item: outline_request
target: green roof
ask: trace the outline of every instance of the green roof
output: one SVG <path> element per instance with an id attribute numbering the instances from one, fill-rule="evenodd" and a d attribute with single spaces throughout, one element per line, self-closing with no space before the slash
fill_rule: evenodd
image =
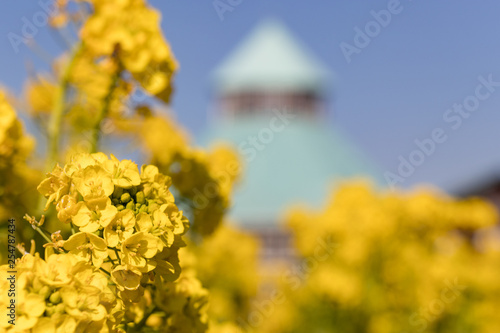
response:
<path id="1" fill-rule="evenodd" d="M 327 78 L 325 67 L 311 54 L 307 51 L 306 47 L 295 40 L 280 22 L 272 20 L 267 20 L 260 24 L 240 46 L 232 53 L 223 62 L 214 72 L 212 77 L 216 89 L 220 92 L 258 91 L 280 90 L 321 91 Z"/>
<path id="2" fill-rule="evenodd" d="M 231 143 L 238 147 L 243 159 L 245 171 L 243 180 L 237 188 L 229 216 L 239 224 L 249 227 L 275 227 L 283 213 L 294 204 L 305 204 L 312 207 L 319 208 L 325 204 L 331 190 L 340 181 L 350 178 L 362 176 L 373 179 L 376 184 L 382 184 L 381 173 L 341 132 L 338 128 L 333 128 L 320 119 L 310 120 L 296 118 L 280 132 L 275 132 L 272 140 L 259 151 L 254 148 L 255 156 L 250 151 L 252 146 L 248 138 L 258 136 L 262 129 L 270 127 L 269 117 L 249 118 L 241 117 L 232 122 L 220 120 L 212 125 L 200 138 L 200 143 L 204 145 L 219 140 Z"/>

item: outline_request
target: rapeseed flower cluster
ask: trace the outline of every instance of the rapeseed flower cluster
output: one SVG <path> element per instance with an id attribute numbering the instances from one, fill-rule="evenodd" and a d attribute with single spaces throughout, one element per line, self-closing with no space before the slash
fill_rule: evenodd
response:
<path id="1" fill-rule="evenodd" d="M 178 209 L 169 188 L 171 184 L 170 178 L 159 173 L 157 167 L 151 165 L 143 166 L 140 173 L 136 164 L 128 160 L 119 161 L 112 154 L 110 159 L 103 153 L 75 155 L 64 169 L 57 165 L 38 186 L 38 191 L 48 199 L 46 209 L 51 204 L 56 206 L 58 220 L 64 223 L 71 223 L 77 231 L 64 242 L 63 248 L 53 245 L 56 251 L 67 251 L 98 268 L 109 269 L 112 278 L 121 292 L 125 295 L 141 288 L 140 279 L 147 277 L 153 279 L 157 275 L 169 280 L 178 273 L 178 266 L 171 252 L 184 245 L 182 237 L 188 229 L 189 222 Z"/>
<path id="2" fill-rule="evenodd" d="M 207 151 L 190 146 L 187 135 L 174 124 L 170 119 L 153 116 L 147 116 L 142 120 L 141 133 L 141 138 L 151 154 L 151 162 L 159 167 L 161 171 L 170 174 L 173 184 L 180 196 L 184 198 L 189 202 L 193 231 L 203 235 L 211 235 L 222 222 L 224 214 L 230 206 L 232 192 L 241 175 L 241 163 L 237 154 L 231 146 L 220 144 Z"/>
<path id="3" fill-rule="evenodd" d="M 173 196 L 169 189 L 171 182 L 170 178 L 160 173 L 154 165 L 144 165 L 139 172 L 136 164 L 128 160 L 118 160 L 113 155 L 109 158 L 103 153 L 77 154 L 63 167 L 57 165 L 38 186 L 38 191 L 47 198 L 46 209 L 55 206 L 58 222 L 71 225 L 72 233 L 66 240 L 59 231 L 51 234 L 51 242 L 45 244 L 45 261 L 37 254 L 27 254 L 18 262 L 20 299 L 22 304 L 18 317 L 22 330 L 43 329 L 52 332 L 102 332 L 127 330 L 138 331 L 147 326 L 154 331 L 205 332 L 208 326 L 207 308 L 208 292 L 188 269 L 182 276 L 177 251 L 186 245 L 183 238 L 189 227 L 189 221 L 177 207 Z M 27 218 L 38 231 L 48 233 L 43 227 L 43 220 L 37 221 L 33 218 Z M 7 266 L 2 266 L 3 271 L 7 271 Z"/>
<path id="4" fill-rule="evenodd" d="M 49 134 L 58 139 L 62 134 L 68 136 L 71 146 L 68 153 L 88 151 L 97 152 L 97 142 L 100 136 L 104 121 L 110 120 L 114 128 L 119 127 L 120 122 L 133 116 L 135 112 L 139 113 L 145 102 L 144 93 L 168 104 L 172 90 L 172 78 L 178 66 L 168 43 L 163 36 L 160 25 L 160 13 L 152 8 L 143 0 L 117 0 L 107 1 L 85 0 L 55 1 L 56 8 L 51 19 L 52 26 L 65 30 L 67 25 L 74 25 L 78 32 L 78 42 L 70 44 L 70 50 L 55 61 L 50 74 L 37 74 L 32 76 L 25 86 L 26 107 L 35 118 L 48 124 L 60 124 L 61 128 L 49 128 Z M 63 131 L 69 125 L 77 131 Z M 136 98 L 135 92 L 142 94 L 140 98 Z M 90 142 L 86 145 L 81 142 L 85 140 Z"/>
<path id="5" fill-rule="evenodd" d="M 147 293 L 143 299 L 125 315 L 132 321 L 137 321 L 144 320 L 144 308 L 151 309 L 151 314 L 147 319 L 145 323 L 146 327 L 157 332 L 206 332 L 208 328 L 208 308 L 209 294 L 197 278 L 193 265 L 194 258 L 182 248 L 180 252 L 182 267 L 182 271 L 179 278 L 174 282 L 163 281 L 159 280 L 155 282 L 156 286 L 155 293 Z"/>
<path id="6" fill-rule="evenodd" d="M 190 244 L 182 251 L 192 253 L 196 259 L 193 263 L 198 277 L 202 283 L 210 292 L 210 304 L 209 313 L 212 326 L 223 323 L 226 327 L 231 323 L 236 323 L 243 318 L 247 318 L 252 308 L 252 302 L 258 294 L 259 285 L 262 281 L 259 277 L 259 242 L 256 237 L 251 234 L 230 226 L 225 222 L 209 237 L 204 238 L 199 244 Z M 181 256 L 182 267 L 186 259 Z M 211 328 L 212 331 L 217 332 L 216 328 Z"/>
<path id="7" fill-rule="evenodd" d="M 7 99 L 7 95 L 4 91 L 0 89 L 0 201 L 0 230 L 6 236 L 8 220 L 14 216 L 22 216 L 29 208 L 36 204 L 37 196 L 35 191 L 29 191 L 34 188 L 39 180 L 39 175 L 35 170 L 27 165 L 27 161 L 31 155 L 34 144 L 33 138 L 27 135 L 17 114 Z M 31 230 L 18 230 L 18 236 L 32 236 Z M 0 238 L 0 246 L 5 249 L 7 237 Z M 5 252 L 0 251 L 0 262 L 4 263 Z"/>
<path id="8" fill-rule="evenodd" d="M 6 169 L 14 165 L 25 162 L 33 147 L 34 142 L 33 139 L 25 135 L 22 125 L 14 109 L 7 100 L 7 96 L 4 91 L 0 90 L 0 169 Z"/>
<path id="9" fill-rule="evenodd" d="M 93 11 L 84 24 L 80 32 L 81 40 L 92 57 L 116 57 L 118 61 L 140 84 L 146 91 L 164 101 L 168 103 L 172 89 L 170 82 L 173 74 L 177 68 L 177 64 L 167 43 L 163 36 L 160 26 L 160 13 L 148 7 L 146 1 L 142 0 L 85 0 L 93 6 Z"/>
<path id="10" fill-rule="evenodd" d="M 288 215 L 287 224 L 292 230 L 296 247 L 302 259 L 295 265 L 296 273 L 286 272 L 277 283 L 282 287 L 283 302 L 273 305 L 275 310 L 258 332 L 318 331 L 391 333 L 400 332 L 495 332 L 500 330 L 500 320 L 493 313 L 500 305 L 499 265 L 500 251 L 494 229 L 498 217 L 494 207 L 476 198 L 456 200 L 427 189 L 421 189 L 409 194 L 394 192 L 382 194 L 364 184 L 351 184 L 340 187 L 324 210 L 318 212 L 297 208 Z"/>
<path id="11" fill-rule="evenodd" d="M 197 277 L 195 266 L 186 254 L 182 269 L 178 251 L 184 247 L 190 220 L 199 237 L 213 233 L 220 224 L 229 205 L 232 188 L 240 173 L 238 160 L 231 148 L 220 146 L 208 152 L 192 147 L 178 125 L 150 111 L 150 101 L 168 103 L 172 90 L 172 78 L 178 66 L 160 27 L 160 14 L 143 0 L 56 0 L 50 24 L 68 46 L 68 51 L 54 60 L 50 73 L 36 73 L 28 78 L 20 104 L 40 132 L 47 134 L 46 178 L 39 162 L 29 183 L 19 181 L 26 178 L 27 162 L 33 141 L 23 133 L 20 123 L 4 96 L 0 93 L 0 167 L 2 171 L 0 212 L 6 214 L 3 221 L 12 216 L 19 217 L 28 212 L 43 218 L 25 217 L 37 232 L 37 252 L 25 253 L 19 261 L 19 311 L 16 326 L 1 326 L 9 331 L 94 332 L 150 331 L 155 332 L 205 332 L 208 328 L 208 292 Z M 138 142 L 146 147 L 152 164 L 139 169 L 135 163 L 99 153 L 105 134 L 111 141 L 118 135 L 134 141 L 133 134 L 138 134 Z M 34 239 L 32 229 L 18 225 L 18 243 Z M 48 200 L 38 203 L 35 188 Z M 22 193 L 26 188 L 32 189 L 29 196 Z M 70 161 L 63 166 L 55 163 L 63 160 Z M 40 236 L 47 241 L 41 248 Z M 29 203 L 18 201 L 18 194 Z M 35 49 L 44 50 L 34 42 Z M 2 281 L 1 292 L 6 285 Z"/>
<path id="12" fill-rule="evenodd" d="M 123 307 L 120 300 L 116 297 L 113 286 L 109 285 L 107 276 L 98 270 L 95 266 L 81 260 L 78 256 L 69 253 L 49 255 L 44 261 L 37 253 L 33 255 L 28 253 L 17 262 L 17 312 L 16 325 L 11 325 L 5 320 L 1 322 L 2 329 L 9 331 L 24 332 L 104 332 L 117 331 L 117 327 L 123 316 Z M 2 281 L 0 288 L 1 292 L 6 296 L 9 287 Z M 8 298 L 2 296 L 1 306 L 6 309 Z M 2 273 L 6 273 L 8 266 L 1 266 Z"/>

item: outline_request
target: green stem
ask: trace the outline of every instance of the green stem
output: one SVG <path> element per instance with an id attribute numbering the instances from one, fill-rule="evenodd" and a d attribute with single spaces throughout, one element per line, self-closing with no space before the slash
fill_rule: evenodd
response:
<path id="1" fill-rule="evenodd" d="M 115 263 L 113 259 L 109 258 L 105 260 L 104 259 L 104 263 L 106 263 L 111 262 L 114 267 Z"/>
<path id="2" fill-rule="evenodd" d="M 52 240 L 49 238 L 48 237 L 40 228 L 41 227 L 33 227 L 48 243 L 52 243 Z"/>
<path id="3" fill-rule="evenodd" d="M 64 69 L 57 90 L 53 109 L 49 120 L 48 129 L 48 152 L 45 169 L 48 172 L 52 171 L 54 165 L 57 161 L 59 150 L 59 145 L 62 121 L 65 109 L 66 96 L 70 80 L 70 75 L 74 66 L 75 60 L 78 56 L 82 48 L 81 45 L 77 45 L 70 54 L 69 62 Z M 40 214 L 44 211 L 45 206 L 44 203 L 43 196 L 39 196 L 37 209 L 37 213 Z"/>
<path id="4" fill-rule="evenodd" d="M 101 134 L 101 124 L 105 117 L 107 117 L 111 103 L 113 94 L 118 84 L 121 72 L 121 66 L 117 65 L 116 71 L 112 77 L 111 82 L 106 95 L 104 98 L 101 109 L 99 111 L 96 122 L 92 130 L 91 139 L 91 153 L 97 152 L 98 145 Z"/>
<path id="5" fill-rule="evenodd" d="M 46 168 L 49 172 L 57 161 L 59 151 L 59 145 L 62 121 L 65 109 L 67 91 L 70 83 L 70 76 L 76 60 L 81 49 L 81 46 L 78 46 L 71 52 L 69 62 L 64 69 L 57 89 L 53 111 L 52 111 L 48 126 L 48 135 L 49 139 L 47 164 Z"/>
<path id="6" fill-rule="evenodd" d="M 133 329 L 135 333 L 136 332 L 141 332 L 147 320 L 151 314 L 152 314 L 159 309 L 154 305 L 153 305 L 148 313 L 144 315 L 144 316 L 139 323 L 136 324 Z"/>
<path id="7" fill-rule="evenodd" d="M 115 248 L 114 247 L 114 251 L 117 257 L 118 261 L 120 265 L 122 264 L 121 261 L 119 253 L 117 249 Z"/>

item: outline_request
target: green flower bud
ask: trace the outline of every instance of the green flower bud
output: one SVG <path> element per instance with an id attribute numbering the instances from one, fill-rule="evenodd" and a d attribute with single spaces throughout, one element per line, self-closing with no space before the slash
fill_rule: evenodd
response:
<path id="1" fill-rule="evenodd" d="M 131 199 L 131 195 L 128 193 L 126 192 L 122 194 L 120 198 L 121 203 L 128 203 Z"/>
<path id="2" fill-rule="evenodd" d="M 34 292 L 39 292 L 44 286 L 40 280 L 39 278 L 35 278 L 32 283 L 32 288 Z"/>
<path id="3" fill-rule="evenodd" d="M 56 311 L 55 312 L 56 308 L 56 307 L 49 304 L 48 304 L 45 309 L 45 311 L 48 316 L 52 316 Z"/>
<path id="4" fill-rule="evenodd" d="M 113 197 L 112 202 L 115 206 L 119 204 L 120 203 L 119 199 L 115 198 L 114 199 Z"/>
<path id="5" fill-rule="evenodd" d="M 65 307 L 64 303 L 60 303 L 53 308 L 55 308 L 55 312 L 58 313 L 64 313 L 65 309 Z"/>
<path id="6" fill-rule="evenodd" d="M 51 291 L 50 287 L 48 286 L 43 286 L 38 293 L 44 298 L 46 298 L 50 295 Z"/>
<path id="7" fill-rule="evenodd" d="M 51 303 L 56 304 L 60 303 L 61 301 L 61 296 L 59 292 L 60 291 L 57 291 L 51 294 L 49 299 Z"/>
<path id="8" fill-rule="evenodd" d="M 145 212 L 149 211 L 148 210 L 148 206 L 144 205 L 142 205 L 139 210 L 138 213 Z"/>
<path id="9" fill-rule="evenodd" d="M 145 201 L 145 197 L 143 192 L 141 191 L 140 191 L 136 193 L 136 201 L 139 203 L 143 204 Z"/>
<path id="10" fill-rule="evenodd" d="M 135 205 L 133 201 L 129 201 L 127 205 L 126 204 L 126 208 L 131 210 L 134 211 L 135 209 Z"/>
<path id="11" fill-rule="evenodd" d="M 117 205 L 116 207 L 118 211 L 121 211 L 126 208 L 124 206 L 120 204 L 121 205 Z"/>

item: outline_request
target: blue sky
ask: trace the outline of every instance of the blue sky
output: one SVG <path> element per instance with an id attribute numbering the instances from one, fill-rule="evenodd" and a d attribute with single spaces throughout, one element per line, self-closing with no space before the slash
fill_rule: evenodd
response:
<path id="1" fill-rule="evenodd" d="M 399 14 L 392 14 L 390 23 L 371 38 L 369 45 L 363 48 L 348 63 L 340 48 L 342 42 L 354 45 L 355 28 L 365 29 L 366 24 L 374 20 L 371 11 L 387 10 L 390 1 L 318 1 L 244 0 L 225 13 L 222 21 L 210 0 L 165 1 L 154 0 L 150 3 L 163 13 L 162 27 L 182 68 L 175 79 L 176 90 L 173 106 L 181 123 L 196 134 L 206 126 L 206 113 L 211 101 L 208 77 L 213 68 L 244 38 L 261 19 L 268 17 L 280 18 L 297 37 L 335 74 L 336 84 L 332 89 L 333 98 L 330 105 L 331 121 L 343 129 L 383 170 L 398 174 L 399 155 L 406 159 L 418 148 L 414 141 L 430 138 L 434 129 L 441 128 L 447 137 L 446 141 L 436 144 L 435 152 L 424 158 L 424 162 L 400 184 L 407 186 L 422 182 L 428 182 L 450 189 L 456 189 L 483 178 L 500 173 L 500 130 L 500 87 L 496 87 L 455 130 L 443 117 L 449 108 L 475 94 L 479 76 L 500 82 L 500 2 L 492 0 L 476 2 L 464 0 L 444 1 L 401 0 L 398 8 Z M 19 45 L 19 52 L 15 53 L 7 38 L 9 31 L 20 35 L 24 17 L 31 21 L 41 8 L 37 1 L 11 1 L 0 13 L 0 82 L 18 93 L 26 76 L 28 64 L 33 64 L 38 68 L 48 68 L 39 56 L 23 44 Z M 45 47 L 47 54 L 56 55 L 63 50 L 54 40 L 48 27 L 40 27 L 35 37 L 36 43 Z"/>

